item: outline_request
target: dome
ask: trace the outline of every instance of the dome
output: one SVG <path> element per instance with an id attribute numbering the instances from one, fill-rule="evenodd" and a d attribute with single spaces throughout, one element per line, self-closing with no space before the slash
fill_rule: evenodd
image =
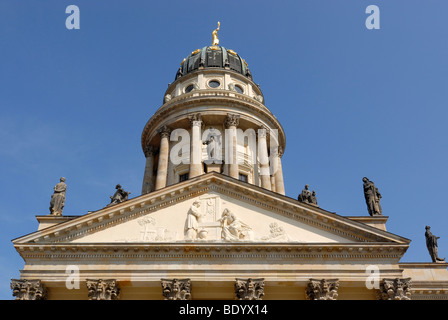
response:
<path id="1" fill-rule="evenodd" d="M 191 53 L 188 57 L 183 60 L 176 74 L 175 80 L 193 71 L 200 69 L 205 69 L 218 68 L 235 71 L 247 77 L 252 80 L 252 76 L 246 62 L 234 51 L 230 49 L 227 49 L 221 46 L 212 45 L 204 47 L 201 49 L 197 49 Z"/>

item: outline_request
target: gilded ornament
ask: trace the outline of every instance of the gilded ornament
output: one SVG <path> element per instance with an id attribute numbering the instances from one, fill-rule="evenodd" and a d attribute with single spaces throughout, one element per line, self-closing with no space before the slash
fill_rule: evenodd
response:
<path id="1" fill-rule="evenodd" d="M 218 28 L 213 31 L 212 34 L 212 46 L 217 46 L 219 43 L 218 34 L 217 34 L 219 30 L 220 26 L 220 22 L 218 20 Z"/>

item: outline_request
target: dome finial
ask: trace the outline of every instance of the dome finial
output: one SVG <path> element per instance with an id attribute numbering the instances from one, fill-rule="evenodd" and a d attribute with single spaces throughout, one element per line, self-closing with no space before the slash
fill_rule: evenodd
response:
<path id="1" fill-rule="evenodd" d="M 213 46 L 217 46 L 219 43 L 218 34 L 217 34 L 219 30 L 220 26 L 220 22 L 218 20 L 218 28 L 213 31 L 212 33 L 212 37 L 213 41 L 212 44 Z"/>

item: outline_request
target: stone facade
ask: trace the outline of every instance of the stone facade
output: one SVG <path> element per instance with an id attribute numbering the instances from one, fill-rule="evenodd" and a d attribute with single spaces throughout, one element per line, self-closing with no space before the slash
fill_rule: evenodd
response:
<path id="1" fill-rule="evenodd" d="M 39 230 L 13 240 L 13 245 L 25 262 L 20 279 L 11 281 L 13 296 L 21 300 L 56 299 L 127 300 L 132 299 L 161 300 L 201 300 L 210 299 L 233 300 L 277 300 L 420 299 L 448 299 L 448 274 L 445 263 L 409 264 L 399 262 L 410 245 L 410 240 L 386 231 L 386 216 L 346 217 L 320 208 L 315 201 L 301 201 L 285 196 L 281 159 L 286 147 L 285 132 L 277 119 L 266 106 L 259 86 L 254 83 L 246 63 L 232 50 L 221 50 L 224 61 L 221 67 L 208 68 L 208 61 L 203 60 L 207 53 L 213 60 L 215 48 L 196 49 L 185 63 L 192 63 L 194 67 L 181 65 L 175 80 L 165 92 L 162 105 L 148 121 L 142 132 L 141 145 L 146 160 L 141 195 L 105 207 L 85 215 L 75 216 L 50 215 L 38 216 Z"/>

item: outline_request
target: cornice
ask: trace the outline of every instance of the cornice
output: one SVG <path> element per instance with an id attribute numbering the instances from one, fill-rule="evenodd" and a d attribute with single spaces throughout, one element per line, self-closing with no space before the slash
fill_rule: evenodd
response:
<path id="1" fill-rule="evenodd" d="M 268 108 L 261 103 L 252 98 L 248 97 L 247 95 L 241 94 L 231 91 L 219 89 L 204 89 L 186 93 L 172 99 L 160 107 L 147 122 L 143 130 L 141 142 L 143 149 L 151 139 L 155 130 L 163 124 L 170 125 L 164 121 L 172 112 L 176 112 L 180 110 L 183 112 L 188 108 L 194 107 L 208 106 L 211 104 L 215 105 L 232 106 L 231 111 L 235 113 L 237 107 L 241 107 L 255 114 L 267 119 L 274 124 L 275 129 L 279 129 L 279 139 L 282 141 L 281 146 L 285 149 L 285 137 L 284 130 L 280 123 Z M 190 112 L 196 112 L 192 110 Z"/>
<path id="2" fill-rule="evenodd" d="M 401 245 L 388 245 L 386 249 L 383 243 L 362 244 L 356 243 L 337 244 L 321 243 L 308 244 L 304 243 L 229 243 L 210 242 L 196 243 L 181 242 L 183 243 L 91 243 L 37 244 L 16 245 L 16 249 L 24 259 L 63 260 L 80 259 L 84 261 L 89 260 L 119 258 L 146 260 L 167 260 L 190 259 L 198 260 L 205 259 L 243 259 L 263 261 L 267 259 L 272 260 L 291 261 L 302 260 L 313 263 L 312 259 L 343 260 L 373 260 L 384 259 L 398 261 L 407 249 Z"/>
<path id="3" fill-rule="evenodd" d="M 431 282 L 431 286 L 434 287 L 430 289 L 424 288 L 425 289 L 417 288 L 421 285 L 412 280 L 411 297 L 412 300 L 448 300 L 448 290 L 447 283 L 442 281 L 435 282 Z"/>

